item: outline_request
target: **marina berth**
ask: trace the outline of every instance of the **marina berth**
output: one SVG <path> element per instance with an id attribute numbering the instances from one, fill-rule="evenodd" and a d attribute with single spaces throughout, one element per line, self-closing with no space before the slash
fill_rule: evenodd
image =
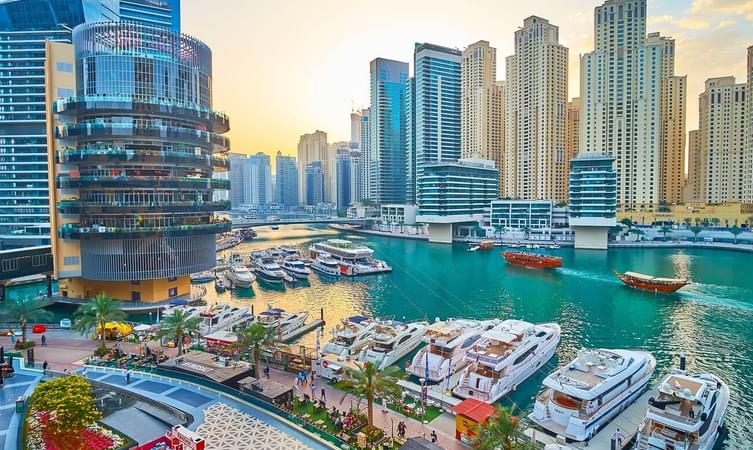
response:
<path id="1" fill-rule="evenodd" d="M 304 311 L 293 313 L 289 313 L 280 308 L 273 308 L 272 305 L 268 305 L 268 309 L 258 314 L 255 320 L 268 329 L 273 330 L 278 341 L 285 341 L 299 334 L 299 330 L 304 326 L 306 320 L 309 316 L 308 312 Z"/>
<path id="2" fill-rule="evenodd" d="M 474 398 L 492 404 L 514 389 L 538 370 L 553 356 L 560 341 L 560 327 L 557 323 L 533 324 L 518 320 L 505 320 L 491 329 L 483 333 L 480 338 L 467 353 L 466 360 L 469 364 L 465 369 L 457 385 L 453 390 L 453 394 L 461 398 Z"/>
<path id="3" fill-rule="evenodd" d="M 353 356 L 357 356 L 361 350 L 367 346 L 374 333 L 375 327 L 375 322 L 364 316 L 352 316 L 342 320 L 340 324 L 333 330 L 333 338 L 324 345 L 321 353 L 334 355 L 340 358 L 347 359 Z"/>
<path id="4" fill-rule="evenodd" d="M 263 256 L 255 260 L 255 271 L 257 278 L 262 281 L 273 284 L 283 284 L 286 277 L 285 273 L 272 256 Z"/>
<path id="5" fill-rule="evenodd" d="M 341 272 L 339 262 L 326 253 L 322 252 L 318 252 L 310 267 L 313 270 L 323 275 L 334 277 L 339 277 Z"/>
<path id="6" fill-rule="evenodd" d="M 356 244 L 351 241 L 342 239 L 331 239 L 312 244 L 309 248 L 310 257 L 315 260 L 319 254 L 324 253 L 328 255 L 338 263 L 341 274 L 350 276 L 374 274 L 393 271 L 392 269 L 386 262 L 373 258 L 373 250 L 361 244 Z"/>
<path id="7" fill-rule="evenodd" d="M 640 427 L 636 445 L 637 450 L 712 450 L 721 432 L 730 398 L 729 386 L 716 375 L 710 374 L 691 375 L 681 369 L 675 369 L 659 383 L 658 396 L 650 398 L 645 417 Z"/>
<path id="8" fill-rule="evenodd" d="M 485 331 L 489 330 L 500 322 L 496 320 L 481 321 L 469 319 L 449 319 L 443 322 L 438 319 L 432 324 L 427 326 L 422 341 L 428 344 L 416 354 L 408 368 L 408 372 L 420 378 L 422 377 L 431 382 L 439 382 L 450 376 L 467 365 L 465 358 L 467 352 Z"/>
<path id="9" fill-rule="evenodd" d="M 245 266 L 240 264 L 237 264 L 232 266 L 230 270 L 225 273 L 227 277 L 236 287 L 249 288 L 253 282 L 256 278 L 254 274 Z"/>
<path id="10" fill-rule="evenodd" d="M 253 315 L 249 313 L 247 308 L 234 307 L 227 305 L 218 303 L 201 311 L 198 316 L 204 319 L 200 325 L 200 334 L 206 335 L 219 330 L 225 330 L 230 329 L 234 326 L 253 319 Z"/>
<path id="11" fill-rule="evenodd" d="M 374 333 L 367 347 L 362 350 L 358 359 L 362 363 L 369 362 L 373 364 L 380 370 L 394 364 L 401 358 L 417 347 L 420 343 L 427 325 L 427 322 L 402 322 L 391 319 L 380 319 L 376 321 Z"/>
<path id="12" fill-rule="evenodd" d="M 691 283 L 686 279 L 680 278 L 669 278 L 657 277 L 650 275 L 634 272 L 626 272 L 621 274 L 615 271 L 616 276 L 627 286 L 652 292 L 665 293 L 672 293 L 687 285 Z"/>
<path id="13" fill-rule="evenodd" d="M 294 278 L 299 279 L 306 279 L 310 276 L 311 271 L 306 265 L 304 261 L 299 256 L 295 255 L 291 255 L 284 258 L 281 267 L 287 274 Z"/>
<path id="14" fill-rule="evenodd" d="M 543 383 L 544 389 L 537 395 L 533 413 L 528 417 L 546 431 L 572 441 L 587 441 L 638 398 L 647 386 L 656 366 L 656 360 L 649 352 L 628 350 L 590 349 L 581 349 L 574 360 L 547 376 Z"/>

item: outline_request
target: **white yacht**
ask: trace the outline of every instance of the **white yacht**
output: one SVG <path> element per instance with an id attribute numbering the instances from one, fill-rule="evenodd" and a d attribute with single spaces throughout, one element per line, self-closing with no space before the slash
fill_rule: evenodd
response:
<path id="1" fill-rule="evenodd" d="M 675 369 L 660 382 L 657 398 L 651 397 L 645 418 L 639 428 L 636 446 L 637 450 L 712 450 L 721 432 L 730 397 L 728 385 L 718 377 L 712 374 L 690 375 L 683 369 Z M 684 359 L 681 359 L 681 368 L 684 366 Z"/>
<path id="2" fill-rule="evenodd" d="M 272 256 L 265 256 L 255 260 L 255 271 L 259 280 L 274 284 L 282 284 L 286 278 L 285 273 Z"/>
<path id="3" fill-rule="evenodd" d="M 353 356 L 357 356 L 362 349 L 368 344 L 373 334 L 375 327 L 375 322 L 364 316 L 353 316 L 342 320 L 340 324 L 333 331 L 333 338 L 324 345 L 321 353 L 335 355 L 339 358 L 347 359 Z"/>
<path id="4" fill-rule="evenodd" d="M 310 269 L 306 266 L 304 262 L 300 257 L 296 256 L 289 256 L 284 259 L 281 268 L 287 273 L 291 276 L 297 279 L 307 279 L 311 273 Z"/>
<path id="5" fill-rule="evenodd" d="M 463 373 L 457 385 L 452 393 L 461 398 L 475 398 L 491 404 L 495 402 L 526 380 L 552 358 L 560 341 L 560 327 L 557 323 L 534 324 L 518 320 L 505 320 L 490 330 L 486 331 L 466 355 L 466 360 L 469 364 Z"/>
<path id="6" fill-rule="evenodd" d="M 214 281 L 215 277 L 212 272 L 205 271 L 205 272 L 196 273 L 190 275 L 190 279 L 192 283 L 200 284 L 207 283 Z"/>
<path id="7" fill-rule="evenodd" d="M 311 269 L 316 271 L 321 274 L 336 277 L 340 276 L 340 267 L 337 260 L 336 260 L 329 255 L 325 253 L 321 252 L 315 258 L 311 265 Z"/>
<path id="8" fill-rule="evenodd" d="M 257 315 L 256 320 L 267 328 L 274 330 L 274 334 L 278 341 L 284 341 L 293 337 L 296 333 L 304 324 L 310 313 L 304 311 L 293 313 L 288 313 L 284 310 L 280 308 L 273 308 L 270 304 L 267 310 L 262 312 Z"/>
<path id="9" fill-rule="evenodd" d="M 349 276 L 375 274 L 393 271 L 392 268 L 384 261 L 373 258 L 374 251 L 364 245 L 347 240 L 341 239 L 331 239 L 312 244 L 309 248 L 309 253 L 311 258 L 318 258 L 319 255 L 325 254 L 335 260 L 339 263 L 341 273 Z"/>
<path id="10" fill-rule="evenodd" d="M 238 264 L 237 265 L 233 265 L 229 271 L 227 271 L 227 277 L 236 287 L 249 288 L 253 282 L 256 278 L 254 274 L 246 267 L 242 265 Z"/>
<path id="11" fill-rule="evenodd" d="M 234 307 L 219 303 L 205 309 L 199 313 L 199 317 L 204 318 L 200 326 L 200 331 L 203 336 L 219 330 L 229 329 L 236 325 L 248 320 L 252 319 L 252 315 L 249 313 L 247 308 Z"/>
<path id="12" fill-rule="evenodd" d="M 268 256 L 273 258 L 274 260 L 278 262 L 282 260 L 286 255 L 287 257 L 287 253 L 280 248 L 274 247 L 265 250 L 265 251 Z"/>
<path id="13" fill-rule="evenodd" d="M 576 359 L 547 376 L 543 382 L 544 390 L 537 395 L 533 411 L 529 418 L 547 431 L 573 441 L 586 441 L 593 437 L 599 429 L 607 424 L 641 395 L 653 373 L 656 365 L 656 360 L 649 352 L 627 350 L 583 349 L 578 352 Z"/>
<path id="14" fill-rule="evenodd" d="M 362 350 L 358 359 L 362 362 L 369 362 L 377 366 L 380 370 L 393 364 L 420 344 L 427 322 L 411 322 L 407 323 L 389 319 L 376 321 L 374 333 L 367 347 Z"/>
<path id="15" fill-rule="evenodd" d="M 287 256 L 300 256 L 300 251 L 298 248 L 290 246 L 282 246 L 278 248 Z"/>
<path id="16" fill-rule="evenodd" d="M 428 344 L 417 353 L 408 368 L 408 372 L 432 382 L 439 382 L 466 366 L 465 355 L 482 334 L 498 324 L 498 320 L 481 321 L 469 319 L 449 319 L 443 322 L 437 319 L 434 323 L 426 327 L 423 342 Z"/>
<path id="17" fill-rule="evenodd" d="M 176 306 L 171 306 L 164 309 L 161 314 L 163 318 L 173 315 L 176 311 L 180 310 L 184 311 L 185 315 L 190 318 L 194 317 L 198 317 L 201 312 L 206 308 L 202 306 L 174 305 Z"/>

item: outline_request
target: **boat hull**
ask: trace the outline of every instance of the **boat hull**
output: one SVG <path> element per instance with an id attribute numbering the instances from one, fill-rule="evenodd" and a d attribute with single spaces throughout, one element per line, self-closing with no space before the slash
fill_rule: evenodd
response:
<path id="1" fill-rule="evenodd" d="M 686 285 L 688 283 L 666 284 L 659 284 L 632 278 L 621 274 L 617 277 L 627 286 L 633 288 L 650 292 L 665 293 L 673 293 Z"/>
<path id="2" fill-rule="evenodd" d="M 553 269 L 562 267 L 562 259 L 557 257 L 544 256 L 544 255 L 539 256 L 513 252 L 503 252 L 502 255 L 507 263 L 537 269 Z"/>

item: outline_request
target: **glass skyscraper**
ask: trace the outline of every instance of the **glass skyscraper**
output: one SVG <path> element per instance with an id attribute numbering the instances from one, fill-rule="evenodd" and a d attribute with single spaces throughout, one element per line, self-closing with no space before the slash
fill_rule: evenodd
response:
<path id="1" fill-rule="evenodd" d="M 180 33 L 180 0 L 119 0 L 119 9 L 121 20 L 140 23 L 145 25 L 163 28 L 167 28 Z"/>
<path id="2" fill-rule="evenodd" d="M 370 107 L 369 122 L 370 136 L 368 150 L 368 173 L 369 198 L 376 203 L 404 203 L 406 199 L 405 183 L 406 171 L 405 126 L 405 87 L 408 80 L 408 63 L 379 58 L 370 62 Z"/>
<path id="3" fill-rule="evenodd" d="M 298 168 L 296 162 L 296 158 L 292 156 L 284 156 L 278 151 L 276 158 L 276 168 L 275 185 L 276 203 L 284 207 L 293 208 L 298 206 Z"/>
<path id="4" fill-rule="evenodd" d="M 306 205 L 316 206 L 324 201 L 324 173 L 321 161 L 313 161 L 308 163 L 305 172 L 306 188 Z"/>
<path id="5" fill-rule="evenodd" d="M 17 248 L 50 243 L 50 222 L 46 119 L 46 98 L 74 95 L 68 90 L 47 93 L 45 86 L 45 41 L 71 43 L 71 28 L 85 22 L 118 20 L 118 0 L 87 1 L 83 0 L 14 0 L 0 3 L 0 249 Z M 53 70 L 63 72 L 74 72 L 71 64 L 61 64 Z"/>
<path id="6" fill-rule="evenodd" d="M 247 181 L 244 186 L 245 190 L 244 197 L 246 204 L 258 206 L 266 205 L 272 203 L 274 200 L 273 186 L 271 172 L 270 157 L 262 152 L 258 152 L 257 154 L 249 156 L 245 162 L 245 168 Z"/>

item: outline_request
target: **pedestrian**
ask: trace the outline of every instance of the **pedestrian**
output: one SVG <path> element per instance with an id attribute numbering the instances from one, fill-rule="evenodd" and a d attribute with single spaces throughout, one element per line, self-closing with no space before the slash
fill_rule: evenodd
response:
<path id="1" fill-rule="evenodd" d="M 12 329 L 10 330 L 11 342 L 15 344 L 16 342 L 16 338 L 15 331 Z"/>
<path id="2" fill-rule="evenodd" d="M 316 386 L 314 382 L 312 380 L 311 387 L 312 398 L 316 399 Z"/>
<path id="3" fill-rule="evenodd" d="M 326 402 L 326 398 L 325 389 L 323 386 L 321 389 L 321 398 L 323 402 Z"/>
<path id="4" fill-rule="evenodd" d="M 270 377 L 270 369 L 268 364 L 264 369 L 264 374 L 267 379 L 271 378 Z"/>
<path id="5" fill-rule="evenodd" d="M 63 373 L 67 375 L 69 372 L 68 368 L 66 368 L 68 367 L 64 368 Z"/>
<path id="6" fill-rule="evenodd" d="M 624 434 L 619 430 L 621 429 L 617 428 L 612 437 L 612 441 L 616 441 L 619 449 L 623 448 L 622 442 L 623 444 Z"/>
<path id="7" fill-rule="evenodd" d="M 432 430 L 431 435 L 431 442 L 435 444 L 437 443 L 437 438 L 438 438 L 435 430 Z"/>
<path id="8" fill-rule="evenodd" d="M 47 345 L 47 341 L 46 334 L 42 334 L 41 339 L 42 346 L 46 346 Z"/>
<path id="9" fill-rule="evenodd" d="M 46 359 L 43 363 L 42 367 L 45 372 L 48 368 L 48 362 Z"/>
<path id="10" fill-rule="evenodd" d="M 127 369 L 125 377 L 126 379 L 126 384 L 127 386 L 130 382 L 131 375 L 131 371 Z"/>

